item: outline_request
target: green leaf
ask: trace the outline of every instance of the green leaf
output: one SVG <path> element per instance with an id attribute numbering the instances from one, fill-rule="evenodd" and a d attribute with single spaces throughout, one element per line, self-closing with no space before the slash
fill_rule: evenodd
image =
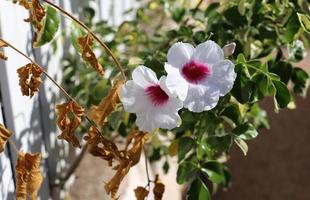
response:
<path id="1" fill-rule="evenodd" d="M 209 161 L 201 166 L 201 171 L 207 175 L 210 181 L 217 184 L 224 183 L 226 182 L 226 179 L 224 171 L 224 166 L 216 161 Z"/>
<path id="2" fill-rule="evenodd" d="M 243 26 L 247 24 L 247 20 L 245 16 L 243 16 L 239 13 L 238 8 L 239 7 L 236 6 L 229 8 L 226 10 L 225 10 L 223 14 L 225 18 L 230 24 L 234 26 L 239 27 Z"/>
<path id="3" fill-rule="evenodd" d="M 242 124 L 238 126 L 234 129 L 233 128 L 232 133 L 239 137 L 240 138 L 244 140 L 248 140 L 253 139 L 257 137 L 258 133 L 254 126 L 252 124 L 248 123 L 243 123 L 245 124 Z"/>
<path id="4" fill-rule="evenodd" d="M 183 184 L 191 179 L 195 176 L 199 169 L 198 168 L 197 164 L 193 162 L 187 161 L 185 161 L 180 163 L 177 172 L 177 183 L 179 184 Z"/>
<path id="5" fill-rule="evenodd" d="M 188 152 L 194 147 L 195 142 L 192 138 L 188 137 L 182 137 L 181 139 L 180 137 L 178 148 L 178 160 L 179 162 L 183 160 Z"/>
<path id="6" fill-rule="evenodd" d="M 307 15 L 301 13 L 297 13 L 299 21 L 302 27 L 305 32 L 310 33 L 310 17 Z"/>
<path id="7" fill-rule="evenodd" d="M 289 43 L 293 41 L 295 36 L 299 30 L 300 29 L 300 25 L 299 20 L 297 14 L 294 13 L 290 18 L 287 25 L 286 26 L 286 30 L 284 36 L 284 42 Z"/>
<path id="8" fill-rule="evenodd" d="M 60 18 L 57 11 L 53 8 L 51 6 L 47 6 L 46 9 L 46 15 L 43 20 L 44 20 L 42 29 L 38 32 L 37 31 L 37 36 L 34 41 L 33 44 L 34 47 L 37 48 L 42 46 L 48 43 L 53 40 L 59 28 L 60 24 Z"/>
<path id="9" fill-rule="evenodd" d="M 270 72 L 274 73 L 280 76 L 282 82 L 286 83 L 290 80 L 293 68 L 291 63 L 284 61 L 278 61 L 280 62 L 271 63 L 269 66 L 269 68 Z"/>
<path id="10" fill-rule="evenodd" d="M 287 87 L 283 82 L 279 81 L 273 81 L 273 85 L 274 84 L 277 91 L 276 92 L 275 98 L 279 107 L 281 108 L 285 108 L 289 104 L 291 100 L 291 96 L 289 91 Z"/>
<path id="11" fill-rule="evenodd" d="M 233 86 L 232 92 L 233 96 L 242 104 L 247 103 L 252 101 L 254 89 L 255 89 L 255 82 L 254 82 L 247 77 L 245 76 L 247 75 L 242 74 L 238 73 L 240 74 L 237 74 L 237 77 L 234 83 L 234 88 Z"/>
<path id="12" fill-rule="evenodd" d="M 185 14 L 186 10 L 183 8 L 176 8 L 174 12 L 172 14 L 172 19 L 176 22 L 180 22 Z"/>
<path id="13" fill-rule="evenodd" d="M 188 192 L 187 193 L 187 200 L 211 200 L 211 195 L 208 189 L 204 183 L 199 179 L 201 178 L 197 178 L 197 179 L 193 181 Z"/>
<path id="14" fill-rule="evenodd" d="M 248 151 L 248 147 L 245 141 L 238 137 L 237 136 L 234 140 L 235 142 L 239 147 L 242 151 L 244 155 L 245 156 L 246 156 Z"/>
<path id="15" fill-rule="evenodd" d="M 210 148 L 211 149 L 216 152 L 220 152 L 227 151 L 229 148 L 232 142 L 232 139 L 230 135 L 225 135 L 227 136 L 222 136 L 220 137 L 216 136 L 212 136 L 207 139 L 207 143 Z"/>
<path id="16" fill-rule="evenodd" d="M 308 76 L 307 72 L 300 68 L 294 68 L 291 79 L 294 84 L 294 92 L 298 94 L 300 94 L 305 97 L 308 89 L 309 83 L 309 74 Z"/>

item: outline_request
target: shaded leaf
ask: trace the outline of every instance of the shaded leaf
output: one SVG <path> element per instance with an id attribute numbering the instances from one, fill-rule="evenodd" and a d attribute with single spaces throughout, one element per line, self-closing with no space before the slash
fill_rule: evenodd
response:
<path id="1" fill-rule="evenodd" d="M 159 179 L 159 175 L 157 174 L 155 178 L 155 185 L 153 191 L 154 196 L 154 200 L 162 200 L 163 195 L 165 190 L 165 185 L 162 183 L 161 182 Z"/>
<path id="2" fill-rule="evenodd" d="M 0 124 L 0 152 L 1 154 L 4 150 L 4 147 L 9 138 L 13 135 L 12 134 L 9 130 L 4 127 L 4 125 Z"/>
<path id="3" fill-rule="evenodd" d="M 195 143 L 195 142 L 192 138 L 188 137 L 184 137 L 180 138 L 178 146 L 178 160 L 179 162 L 183 160 L 188 152 L 192 149 Z"/>
<path id="4" fill-rule="evenodd" d="M 291 96 L 289 91 L 287 87 L 284 83 L 280 81 L 276 81 L 274 80 L 273 82 L 277 91 L 275 97 L 277 103 L 280 108 L 285 108 L 289 104 L 291 100 Z"/>
<path id="5" fill-rule="evenodd" d="M 26 65 L 18 69 L 17 68 L 17 72 L 19 77 L 19 84 L 21 87 L 22 94 L 25 96 L 29 96 L 31 97 L 33 96 L 35 92 L 39 91 L 39 89 L 41 82 L 41 76 L 43 72 L 43 69 L 37 65 L 33 63 L 30 63 Z"/>
<path id="6" fill-rule="evenodd" d="M 56 122 L 58 126 L 62 132 L 58 137 L 58 139 L 63 139 L 70 143 L 73 147 L 78 147 L 80 148 L 81 146 L 78 139 L 74 134 L 74 132 L 81 122 L 81 118 L 84 114 L 84 109 L 79 105 L 72 101 L 71 101 L 58 105 L 56 105 L 56 111 L 57 117 Z"/>
<path id="7" fill-rule="evenodd" d="M 94 38 L 90 35 L 92 34 L 88 34 L 84 37 L 82 37 L 78 38 L 78 45 L 79 43 L 81 50 L 82 48 L 82 57 L 85 61 L 87 63 L 91 66 L 101 75 L 105 74 L 103 68 L 97 59 L 95 54 L 92 49 L 93 43 Z"/>
<path id="8" fill-rule="evenodd" d="M 245 124 L 242 124 L 238 126 L 234 129 L 231 131 L 240 138 L 244 140 L 248 140 L 253 139 L 257 137 L 258 133 L 254 126 L 252 124 L 248 123 L 243 123 Z"/>
<path id="9" fill-rule="evenodd" d="M 145 200 L 146 196 L 147 197 L 149 193 L 150 192 L 143 187 L 140 186 L 138 187 L 134 190 L 136 198 L 138 199 L 136 200 Z"/>
<path id="10" fill-rule="evenodd" d="M 178 184 L 182 184 L 194 177 L 195 175 L 198 171 L 198 165 L 193 162 L 188 161 L 184 161 L 179 164 L 177 172 L 177 182 Z"/>
<path id="11" fill-rule="evenodd" d="M 92 106 L 89 114 L 90 118 L 94 121 L 99 125 L 104 125 L 105 123 L 106 117 L 112 113 L 116 108 L 118 103 L 120 103 L 119 95 L 119 91 L 122 85 L 123 85 L 123 81 L 118 79 L 112 88 L 109 92 L 107 96 L 103 98 L 98 106 Z"/>
<path id="12" fill-rule="evenodd" d="M 207 187 L 200 179 L 201 178 L 196 178 L 191 184 L 190 188 L 187 193 L 187 200 L 211 200 L 211 196 L 209 191 Z"/>

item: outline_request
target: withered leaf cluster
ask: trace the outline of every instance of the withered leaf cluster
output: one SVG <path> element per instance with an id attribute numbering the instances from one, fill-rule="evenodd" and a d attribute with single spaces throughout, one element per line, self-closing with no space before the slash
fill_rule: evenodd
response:
<path id="1" fill-rule="evenodd" d="M 35 92 L 39 91 L 39 87 L 41 83 L 41 76 L 43 72 L 43 69 L 37 65 L 33 63 L 28 63 L 28 64 L 18 69 L 17 71 L 19 78 L 19 84 L 21 87 L 21 91 L 23 95 L 32 97 L 33 96 Z"/>
<path id="2" fill-rule="evenodd" d="M 93 43 L 93 38 L 89 32 L 86 36 L 78 38 L 78 43 L 80 47 L 82 50 L 82 58 L 92 67 L 101 75 L 105 74 L 104 73 L 104 71 L 102 65 L 101 65 L 96 57 L 96 56 L 92 49 Z"/>
<path id="3" fill-rule="evenodd" d="M 154 183 L 155 184 L 153 190 L 154 199 L 157 200 L 162 200 L 163 195 L 165 190 L 165 186 L 159 179 L 159 175 L 157 174 L 155 178 Z M 145 200 L 149 193 L 149 191 L 144 187 L 139 186 L 134 190 L 135 194 L 137 200 Z"/>
<path id="4" fill-rule="evenodd" d="M 4 150 L 4 147 L 9 138 L 12 136 L 12 133 L 1 124 L 0 125 L 0 152 L 1 154 Z"/>
<path id="5" fill-rule="evenodd" d="M 41 154 L 39 153 L 35 153 L 35 154 L 19 152 L 18 155 L 17 163 L 15 168 L 16 170 L 16 199 L 19 200 L 26 200 L 28 195 L 30 200 L 35 200 L 37 199 L 37 195 L 42 183 L 43 179 L 40 169 Z"/>
<path id="6" fill-rule="evenodd" d="M 71 101 L 58 105 L 56 105 L 56 111 L 57 117 L 56 122 L 58 126 L 62 132 L 58 137 L 59 139 L 63 139 L 70 143 L 73 147 L 81 147 L 80 143 L 78 139 L 74 134 L 74 132 L 80 124 L 81 122 L 81 118 L 84 114 L 84 110 L 81 106 L 76 103 L 72 101 Z"/>
<path id="7" fill-rule="evenodd" d="M 30 11 L 30 15 L 28 19 L 25 19 L 26 22 L 30 22 L 33 26 L 35 30 L 34 40 L 32 41 L 36 41 L 38 35 L 38 31 L 39 33 L 43 27 L 44 23 L 44 17 L 46 16 L 46 12 L 44 8 L 40 3 L 40 0 L 30 0 L 32 1 L 26 0 L 14 0 L 14 3 L 17 3 L 22 6 L 26 9 Z"/>
<path id="8" fill-rule="evenodd" d="M 112 198 L 116 198 L 118 189 L 123 179 L 127 174 L 132 166 L 138 163 L 142 152 L 143 146 L 148 139 L 148 133 L 141 132 L 135 129 L 130 132 L 128 136 L 124 150 L 119 150 L 117 146 L 110 140 L 100 135 L 100 133 L 95 127 L 91 127 L 88 134 L 85 138 L 87 141 L 89 148 L 89 152 L 93 155 L 101 158 L 109 162 L 109 165 L 112 166 L 114 161 L 118 163 L 112 168 L 117 171 L 110 181 L 105 184 L 105 189 L 107 193 L 111 195 Z"/>
<path id="9" fill-rule="evenodd" d="M 93 105 L 89 113 L 89 117 L 97 124 L 102 126 L 103 125 L 106 123 L 106 119 L 108 115 L 109 115 L 115 110 L 117 106 L 120 102 L 119 93 L 119 91 L 124 82 L 121 80 L 117 80 L 114 85 L 109 92 L 107 96 L 103 98 L 98 106 Z"/>

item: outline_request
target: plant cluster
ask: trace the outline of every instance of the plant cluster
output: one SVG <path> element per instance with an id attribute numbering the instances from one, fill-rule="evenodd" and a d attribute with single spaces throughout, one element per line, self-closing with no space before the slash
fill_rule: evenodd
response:
<path id="1" fill-rule="evenodd" d="M 169 169 L 168 157 L 178 156 L 177 182 L 181 184 L 188 183 L 187 200 L 211 199 L 211 190 L 216 191 L 220 186 L 228 187 L 230 180 L 230 173 L 225 165 L 232 145 L 238 145 L 246 156 L 248 149 L 246 141 L 257 137 L 259 128 L 269 128 L 266 112 L 260 107 L 259 102 L 268 96 L 273 98 L 276 113 L 282 108 L 295 108 L 293 94 L 306 96 L 309 75 L 302 69 L 293 66 L 306 56 L 309 40 L 310 27 L 309 2 L 300 0 L 244 0 L 222 1 L 208 4 L 204 1 L 158 0 L 142 3 L 137 10 L 129 10 L 127 14 L 136 14 L 133 20 L 123 22 L 119 27 L 110 26 L 106 21 L 94 22 L 95 10 L 89 7 L 85 7 L 82 15 L 84 23 L 77 19 L 57 5 L 47 0 L 42 4 L 37 0 L 16 0 L 15 2 L 30 11 L 30 18 L 26 20 L 32 24 L 36 33 L 33 42 L 33 47 L 39 47 L 52 41 L 56 34 L 60 23 L 58 12 L 72 20 L 70 38 L 72 45 L 76 51 L 64 61 L 63 88 L 54 80 L 34 61 L 3 39 L 0 39 L 0 47 L 12 48 L 28 59 L 29 63 L 18 70 L 22 94 L 31 97 L 38 91 L 41 81 L 40 77 L 45 74 L 61 91 L 68 100 L 56 106 L 57 124 L 62 133 L 57 138 L 66 140 L 74 147 L 82 147 L 77 132 L 88 132 L 84 138 L 90 153 L 106 161 L 117 171 L 112 179 L 105 184 L 105 190 L 113 198 L 117 198 L 117 192 L 120 184 L 131 168 L 140 161 L 140 156 L 144 148 L 151 163 L 166 158 L 163 168 L 166 173 Z M 138 200 L 146 199 L 151 188 L 149 184 L 154 184 L 153 193 L 156 199 L 162 199 L 164 188 L 157 175 L 154 181 L 147 176 L 147 185 L 137 187 L 134 192 Z M 37 162 L 27 162 L 27 157 L 32 158 L 32 154 L 19 153 L 21 161 L 26 163 L 21 168 L 16 166 L 17 171 L 23 170 L 27 177 L 38 177 L 40 183 L 40 176 L 37 170 L 30 170 L 38 166 Z M 40 184 L 35 184 L 36 189 L 27 189 L 33 180 L 29 178 L 16 183 L 25 185 L 19 194 L 28 194 L 34 198 Z M 0 125 L 0 150 L 12 134 Z M 125 148 L 120 150 L 113 140 L 120 137 L 125 137 Z M 4 53 L 0 51 L 0 59 L 7 60 Z M 290 91 L 288 85 L 292 85 L 294 90 Z M 84 118 L 89 123 L 81 123 Z M 132 80 L 126 81 L 132 75 Z M 148 170 L 146 161 L 146 171 L 148 175 Z"/>

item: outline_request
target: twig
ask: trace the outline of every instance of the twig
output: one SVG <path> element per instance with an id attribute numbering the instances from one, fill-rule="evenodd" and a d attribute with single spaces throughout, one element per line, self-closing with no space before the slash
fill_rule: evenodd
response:
<path id="1" fill-rule="evenodd" d="M 144 154 L 145 158 L 145 164 L 147 179 L 147 183 L 146 187 L 150 187 L 150 183 L 152 182 L 150 178 L 148 166 L 148 161 L 146 151 L 144 147 L 143 148 L 144 152 L 145 156 Z"/>
<path id="2" fill-rule="evenodd" d="M 101 45 L 112 58 L 118 68 L 121 73 L 122 77 L 126 82 L 126 78 L 127 79 L 123 69 L 120 63 L 109 47 L 89 28 L 81 21 L 66 11 L 64 9 L 53 3 L 48 0 L 42 0 L 46 3 L 60 11 L 63 15 L 69 18 L 80 25 L 82 27 Z"/>

